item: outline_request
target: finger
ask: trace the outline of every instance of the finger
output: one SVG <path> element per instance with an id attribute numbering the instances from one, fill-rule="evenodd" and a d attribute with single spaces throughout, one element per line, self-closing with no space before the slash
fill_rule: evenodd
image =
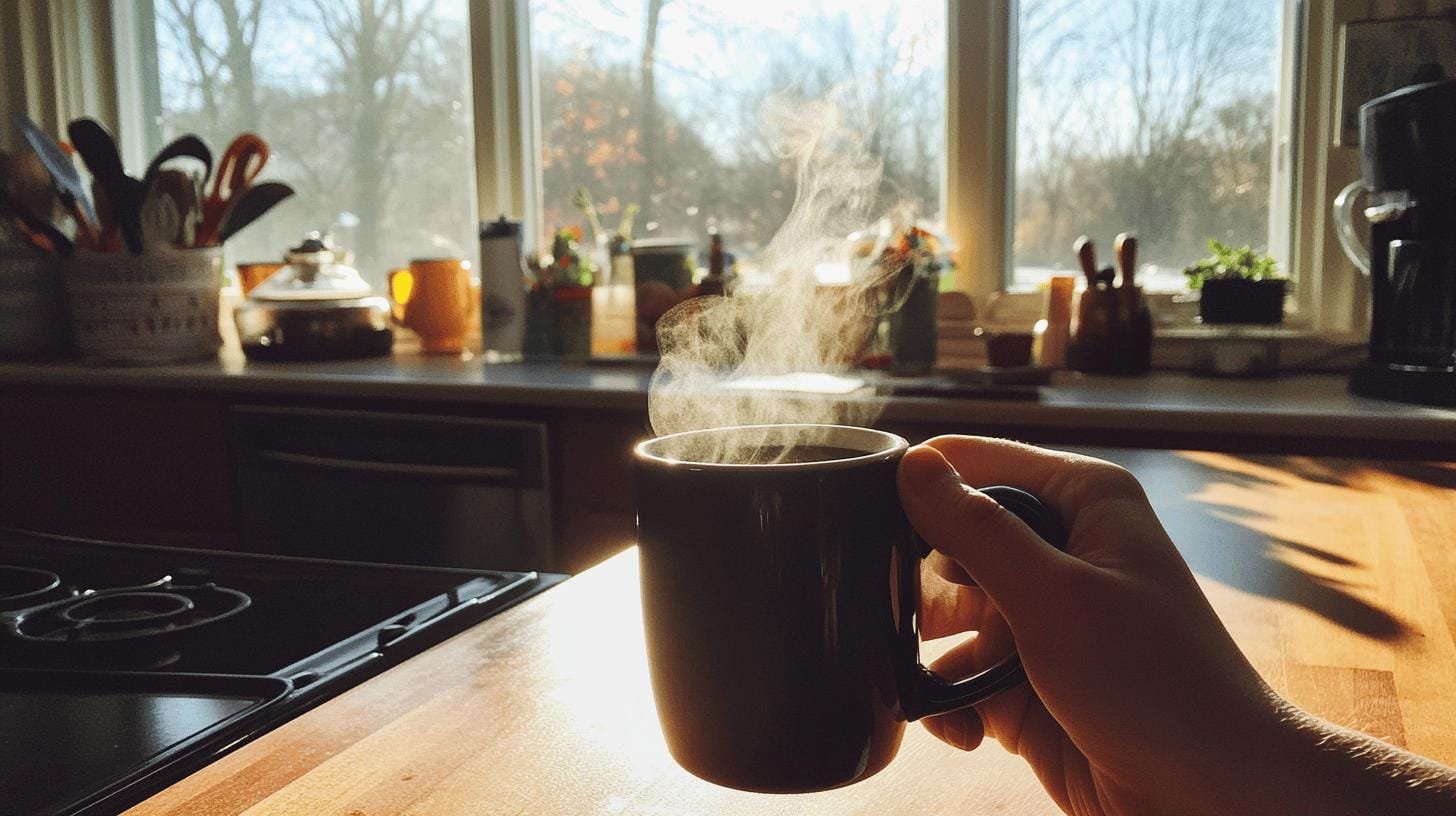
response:
<path id="1" fill-rule="evenodd" d="M 926 559 L 936 575 L 948 582 L 968 586 L 975 586 L 974 582 L 961 566 L 953 559 L 939 552 L 932 552 Z"/>
<path id="2" fill-rule="evenodd" d="M 978 629 L 987 609 L 994 611 L 994 607 L 979 588 L 960 585 L 946 581 L 928 569 L 922 571 L 920 634 L 923 639 L 930 640 Z"/>
<path id="3" fill-rule="evenodd" d="M 1060 512 L 1066 528 L 1071 530 L 1074 512 L 1090 501 L 1115 497 L 1145 498 L 1141 486 L 1123 467 L 1099 459 L 1066 452 L 1044 449 L 1007 440 L 982 437 L 949 435 L 931 438 L 925 444 L 940 451 L 968 484 L 974 486 L 1005 484 L 1032 492 Z"/>
<path id="4" fill-rule="evenodd" d="M 1045 606 L 1046 589 L 1071 558 L 1040 538 L 1018 518 L 989 497 L 965 485 L 954 468 L 937 449 L 919 445 L 907 452 L 900 464 L 898 476 L 901 502 L 915 530 L 935 549 L 955 559 L 1015 625 L 1018 617 Z"/>
<path id="5" fill-rule="evenodd" d="M 1012 638 L 1003 618 L 988 606 L 986 614 L 975 624 L 979 632 L 972 638 L 954 647 L 932 663 L 931 670 L 950 681 L 974 675 L 997 663 L 1012 650 Z M 986 727 L 981 713 L 975 707 L 925 719 L 925 726 L 933 735 L 954 747 L 969 751 L 977 747 L 986 735 Z"/>
<path id="6" fill-rule="evenodd" d="M 934 736 L 952 746 L 965 751 L 974 750 L 983 741 L 985 734 L 983 723 L 976 709 L 972 707 L 942 715 L 922 719 L 923 726 Z"/>

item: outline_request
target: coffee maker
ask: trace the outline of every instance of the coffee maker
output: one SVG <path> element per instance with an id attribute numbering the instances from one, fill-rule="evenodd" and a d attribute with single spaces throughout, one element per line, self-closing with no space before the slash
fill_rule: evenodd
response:
<path id="1" fill-rule="evenodd" d="M 1424 404 L 1456 406 L 1456 79 L 1408 86 L 1365 103 L 1360 110 L 1362 178 L 1343 189 L 1335 204 L 1335 219 L 1342 246 L 1355 264 L 1370 277 L 1372 306 L 1368 358 L 1352 375 L 1349 390 L 1360 395 Z M 1369 250 L 1365 249 L 1351 218 L 1354 201 L 1362 190 L 1368 194 L 1364 215 L 1369 225 Z"/>

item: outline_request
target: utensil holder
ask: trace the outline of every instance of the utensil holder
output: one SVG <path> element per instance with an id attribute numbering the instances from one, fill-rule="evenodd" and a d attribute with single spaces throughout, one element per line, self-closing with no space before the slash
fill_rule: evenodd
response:
<path id="1" fill-rule="evenodd" d="M 78 251 L 64 262 L 62 276 L 71 319 L 73 342 L 87 361 L 104 364 L 153 365 L 200 360 L 215 356 L 222 342 L 218 327 L 223 258 L 220 246 L 197 249 L 150 249 L 138 255 L 123 252 L 105 253 Z"/>
<path id="2" fill-rule="evenodd" d="M 0 255 L 0 358 L 38 357 L 56 353 L 64 348 L 66 336 L 66 308 L 58 256 L 23 253 Z"/>

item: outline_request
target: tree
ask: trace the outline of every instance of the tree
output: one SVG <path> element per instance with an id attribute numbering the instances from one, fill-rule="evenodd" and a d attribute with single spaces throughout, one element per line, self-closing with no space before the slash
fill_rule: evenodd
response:
<path id="1" fill-rule="evenodd" d="M 1016 255 L 1018 265 L 1071 266 L 1071 241 L 1081 232 L 1104 237 L 1129 229 L 1138 231 L 1144 260 L 1175 268 L 1198 258 L 1208 237 L 1224 237 L 1243 243 L 1260 243 L 1267 220 L 1273 101 L 1274 29 L 1252 14 L 1251 4 L 1237 0 L 1194 0 L 1178 4 L 1153 0 L 1122 0 L 1101 6 L 1095 16 L 1056 0 L 1030 0 L 1022 6 L 1022 86 L 1019 90 Z"/>
<path id="2" fill-rule="evenodd" d="M 162 16 L 180 51 L 188 56 L 194 71 L 193 84 L 199 95 L 202 110 L 213 122 L 222 121 L 236 128 L 250 126 L 259 119 L 253 54 L 263 16 L 266 0 L 166 0 L 170 13 Z"/>
<path id="3" fill-rule="evenodd" d="M 158 8 L 158 23 L 172 38 L 164 52 L 164 130 L 169 138 L 183 132 L 199 133 L 219 152 L 239 130 L 257 131 L 269 142 L 273 153 L 264 175 L 289 182 L 298 194 L 232 242 L 232 257 L 243 260 L 275 258 L 307 229 L 334 230 L 338 244 L 354 251 L 359 269 L 376 282 L 382 282 L 385 270 L 417 255 L 472 255 L 476 245 L 468 167 L 473 157 L 468 112 L 468 33 L 462 19 L 439 13 L 439 0 L 265 0 L 221 0 L 170 0 Z M 251 65 L 251 73 L 227 65 Z M 235 100 L 252 97 L 251 107 Z"/>
<path id="4" fill-rule="evenodd" d="M 353 0 L 353 4 L 329 0 L 313 0 L 316 18 L 337 54 L 335 81 L 340 85 L 348 102 L 345 137 L 348 142 L 348 174 L 352 179 L 352 199 L 359 224 L 354 243 L 361 258 L 378 259 L 383 248 L 380 229 L 388 202 L 388 185 L 393 177 L 403 139 L 400 115 L 415 87 L 404 79 L 402 67 L 431 19 L 436 0 L 422 0 L 410 9 L 403 0 Z"/>

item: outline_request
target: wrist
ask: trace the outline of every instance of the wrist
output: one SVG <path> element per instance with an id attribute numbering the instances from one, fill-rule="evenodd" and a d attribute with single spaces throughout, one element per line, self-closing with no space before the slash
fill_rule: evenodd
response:
<path id="1" fill-rule="evenodd" d="M 1284 746 L 1289 761 L 1280 763 L 1279 784 L 1270 813 L 1291 814 L 1357 814 L 1400 813 L 1409 816 L 1456 813 L 1456 772 L 1372 737 L 1319 719 L 1283 700 L 1278 744 Z"/>

